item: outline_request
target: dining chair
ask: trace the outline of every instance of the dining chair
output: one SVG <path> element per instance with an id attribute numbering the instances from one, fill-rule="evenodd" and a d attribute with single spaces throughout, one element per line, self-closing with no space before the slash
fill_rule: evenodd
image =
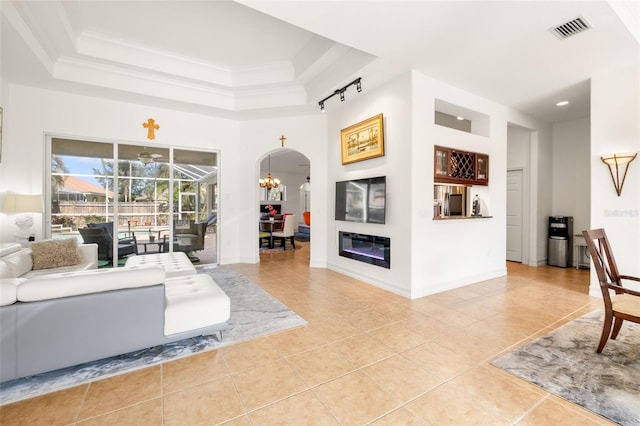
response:
<path id="1" fill-rule="evenodd" d="M 288 213 L 284 215 L 283 220 L 284 221 L 282 231 L 274 231 L 272 234 L 274 239 L 276 238 L 280 238 L 283 249 L 286 250 L 286 239 L 289 238 L 291 243 L 292 249 L 295 249 L 294 237 L 295 231 L 295 215 Z"/>
<path id="2" fill-rule="evenodd" d="M 618 270 L 614 255 L 604 229 L 593 229 L 582 232 L 589 250 L 598 278 L 599 284 L 602 292 L 605 310 L 605 317 L 600 341 L 596 353 L 601 353 L 609 338 L 616 339 L 624 321 L 625 320 L 640 324 L 640 291 L 635 291 L 623 286 L 623 280 L 640 282 L 640 277 L 621 275 Z"/>

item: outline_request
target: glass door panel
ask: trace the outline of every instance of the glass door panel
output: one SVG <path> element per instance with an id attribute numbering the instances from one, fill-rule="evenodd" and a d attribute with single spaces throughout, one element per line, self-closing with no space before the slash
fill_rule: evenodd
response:
<path id="1" fill-rule="evenodd" d="M 118 147 L 119 231 L 130 237 L 134 236 L 143 243 L 160 237 L 163 231 L 169 231 L 168 224 L 168 212 L 170 168 L 169 164 L 170 154 L 169 149 L 156 147 L 144 147 L 135 145 L 119 144 Z"/>

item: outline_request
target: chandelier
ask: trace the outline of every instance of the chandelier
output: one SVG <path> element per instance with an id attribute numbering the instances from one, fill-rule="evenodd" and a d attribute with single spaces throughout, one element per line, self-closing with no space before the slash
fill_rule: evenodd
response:
<path id="1" fill-rule="evenodd" d="M 265 188 L 269 190 L 273 188 L 278 188 L 280 184 L 280 180 L 276 178 L 274 179 L 271 174 L 270 167 L 270 156 L 269 154 L 268 161 L 268 171 L 267 176 L 268 177 L 259 179 L 259 185 L 261 188 Z"/>

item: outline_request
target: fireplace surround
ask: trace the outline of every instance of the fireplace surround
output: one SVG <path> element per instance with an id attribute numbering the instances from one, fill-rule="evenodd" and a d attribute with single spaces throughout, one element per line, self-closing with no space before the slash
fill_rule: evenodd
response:
<path id="1" fill-rule="evenodd" d="M 339 231 L 339 256 L 340 256 L 390 269 L 390 238 L 386 237 Z"/>

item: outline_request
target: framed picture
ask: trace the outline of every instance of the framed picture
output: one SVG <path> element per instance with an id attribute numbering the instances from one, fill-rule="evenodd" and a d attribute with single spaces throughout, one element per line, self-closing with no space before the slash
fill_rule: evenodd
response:
<path id="1" fill-rule="evenodd" d="M 383 119 L 383 114 L 380 114 L 341 130 L 342 165 L 377 157 L 384 156 L 384 142 Z"/>

